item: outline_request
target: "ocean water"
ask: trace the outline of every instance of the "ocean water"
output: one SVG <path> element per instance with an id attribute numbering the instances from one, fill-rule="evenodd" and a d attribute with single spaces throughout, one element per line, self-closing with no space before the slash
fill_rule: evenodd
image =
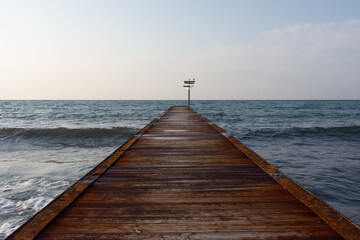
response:
<path id="1" fill-rule="evenodd" d="M 0 101 L 0 239 L 3 239 L 106 157 L 144 126 L 172 105 L 185 105 L 186 101 Z M 192 101 L 192 107 L 213 122 L 226 130 L 282 171 L 341 212 L 356 223 L 360 223 L 360 101 Z"/>

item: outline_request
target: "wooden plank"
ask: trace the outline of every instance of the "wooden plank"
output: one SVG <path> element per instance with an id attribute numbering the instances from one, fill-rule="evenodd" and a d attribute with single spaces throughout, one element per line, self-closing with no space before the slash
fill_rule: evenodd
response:
<path id="1" fill-rule="evenodd" d="M 239 231 L 236 232 L 216 231 L 211 232 L 211 236 L 208 232 L 191 232 L 187 231 L 177 232 L 158 232 L 154 233 L 135 231 L 131 233 L 123 233 L 115 238 L 113 233 L 106 234 L 108 233 L 81 233 L 77 234 L 73 233 L 45 233 L 37 239 L 55 239 L 59 240 L 64 239 L 120 239 L 126 240 L 147 239 L 153 240 L 166 239 L 172 240 L 185 239 L 203 240 L 212 239 L 243 239 L 250 240 L 265 239 L 269 240 L 288 239 L 302 239 L 333 240 L 338 239 L 337 237 L 332 235 L 327 231 L 302 231 L 298 230 L 294 231 L 290 230 L 284 230 L 279 232 L 269 231 L 243 232 Z"/>
<path id="2" fill-rule="evenodd" d="M 234 138 L 227 135 L 224 131 L 188 107 L 172 107 L 159 118 L 155 119 L 118 150 L 116 158 L 107 159 L 84 177 L 87 184 L 67 201 L 57 199 L 8 238 L 11 239 L 188 239 L 344 239 L 359 239 L 360 231 L 358 227 L 335 210 L 299 186 L 293 186 L 294 182 Z M 37 225 L 39 216 L 43 218 L 50 211 L 52 215 Z M 50 206 L 55 204 L 59 205 L 58 210 Z M 63 194 L 69 194 L 69 190 Z"/>

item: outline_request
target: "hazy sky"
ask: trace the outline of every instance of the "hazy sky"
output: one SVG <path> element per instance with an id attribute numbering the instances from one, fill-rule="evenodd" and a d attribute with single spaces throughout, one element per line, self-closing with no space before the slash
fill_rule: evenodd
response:
<path id="1" fill-rule="evenodd" d="M 285 0 L 253 0 L 249 1 L 211 0 L 131 0 L 127 1 L 95 0 L 32 0 L 0 0 L 0 99 L 186 99 L 186 90 L 182 88 L 183 81 L 194 77 L 197 81 L 191 95 L 196 99 L 360 99 L 360 1 L 304 0 L 293 1 Z"/>

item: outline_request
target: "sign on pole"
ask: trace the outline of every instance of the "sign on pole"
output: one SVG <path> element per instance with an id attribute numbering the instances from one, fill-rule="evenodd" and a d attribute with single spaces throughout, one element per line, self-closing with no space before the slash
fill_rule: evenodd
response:
<path id="1" fill-rule="evenodd" d="M 188 90 L 188 105 L 190 108 L 190 89 L 195 86 L 193 86 L 195 82 L 195 78 L 192 79 L 194 80 L 188 79 L 190 80 L 184 81 L 184 82 L 185 85 L 182 86 Z"/>

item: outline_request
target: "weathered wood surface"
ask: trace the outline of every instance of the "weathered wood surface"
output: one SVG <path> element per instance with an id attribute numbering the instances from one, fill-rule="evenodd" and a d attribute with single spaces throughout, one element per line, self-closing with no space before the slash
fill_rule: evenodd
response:
<path id="1" fill-rule="evenodd" d="M 332 208 L 282 174 L 274 167 L 232 137 L 227 137 L 220 128 L 212 124 L 188 107 L 172 107 L 160 118 L 151 123 L 126 144 L 117 150 L 107 159 L 80 181 L 80 190 L 63 195 L 70 196 L 57 199 L 11 236 L 8 239 L 27 239 L 35 237 L 37 239 L 344 239 L 356 239 L 360 236 L 358 227 Z"/>

